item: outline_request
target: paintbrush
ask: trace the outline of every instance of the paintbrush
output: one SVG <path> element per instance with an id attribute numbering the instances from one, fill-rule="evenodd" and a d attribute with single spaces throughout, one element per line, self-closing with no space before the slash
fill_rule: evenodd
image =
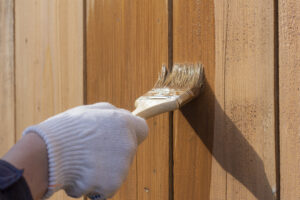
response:
<path id="1" fill-rule="evenodd" d="M 135 105 L 136 109 L 132 113 L 145 119 L 158 115 L 165 112 L 169 112 L 179 108 L 190 101 L 198 95 L 203 84 L 204 79 L 204 75 L 203 68 L 202 64 L 175 64 L 170 71 L 163 65 L 162 70 L 156 83 L 153 88 L 142 96 L 135 100 Z"/>

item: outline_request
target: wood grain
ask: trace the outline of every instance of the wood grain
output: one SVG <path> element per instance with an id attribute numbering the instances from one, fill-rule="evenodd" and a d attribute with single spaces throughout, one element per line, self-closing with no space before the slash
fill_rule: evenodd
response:
<path id="1" fill-rule="evenodd" d="M 134 0 L 130 1 L 120 0 L 101 1 L 89 0 L 87 2 L 87 103 L 93 103 L 101 101 L 107 101 L 115 105 L 126 109 L 133 110 L 135 99 L 153 87 L 156 80 L 162 64 L 168 64 L 168 20 L 167 5 L 165 1 L 155 0 L 151 1 L 145 0 Z M 136 158 L 133 162 L 130 173 L 125 183 L 113 199 L 131 200 L 154 199 L 168 199 L 169 191 L 169 124 L 168 113 L 148 120 L 148 124 L 150 129 L 149 136 L 143 144 L 138 149 Z"/>
<path id="2" fill-rule="evenodd" d="M 275 10 L 274 1 L 248 1 L 228 0 L 226 1 L 215 1 L 216 35 L 216 81 L 215 125 L 213 151 L 212 174 L 211 199 L 259 199 L 264 200 L 276 198 L 276 188 L 275 139 L 275 109 L 274 79 L 275 75 L 274 34 L 274 17 Z"/>
<path id="3" fill-rule="evenodd" d="M 23 129 L 30 125 L 37 123 L 55 114 L 74 106 L 83 104 L 83 4 L 83 0 L 43 0 L 45 1 L 31 0 L 26 1 L 20 0 L 15 0 L 16 38 L 16 128 L 19 139 Z M 60 192 L 50 199 L 67 199 L 64 193 Z"/>
<path id="4" fill-rule="evenodd" d="M 189 199 L 209 199 L 210 187 L 211 165 L 211 154 L 214 125 L 214 87 L 215 78 L 214 19 L 214 10 L 213 1 L 191 0 L 192 1 L 180 0 L 175 0 L 173 7 L 173 59 L 174 63 L 188 63 L 201 62 L 204 66 L 206 80 L 205 87 L 200 97 L 188 104 L 179 111 L 174 112 L 174 200 Z"/>
<path id="5" fill-rule="evenodd" d="M 14 4 L 13 0 L 0 0 L 0 125 L 1 129 L 0 138 L 0 157 L 2 157 L 7 151 L 13 145 L 15 141 L 15 125 L 14 104 L 15 100 L 14 95 L 14 35 L 14 21 L 13 12 Z"/>
<path id="6" fill-rule="evenodd" d="M 226 145 L 224 143 L 225 122 L 226 116 L 224 111 L 225 109 L 225 60 L 226 54 L 225 52 L 227 43 L 226 38 L 227 28 L 226 30 L 227 18 L 227 12 L 228 2 L 215 0 L 214 3 L 215 27 L 215 63 L 216 67 L 215 74 L 215 115 L 214 128 L 213 145 L 212 154 L 213 152 L 211 175 L 210 198 L 212 200 L 227 200 L 227 173 L 221 164 L 221 163 L 230 162 L 229 158 L 226 158 L 224 153 L 226 149 Z"/>
<path id="7" fill-rule="evenodd" d="M 300 49 L 300 2 L 296 0 L 279 0 L 279 78 L 279 98 L 280 106 L 279 104 L 280 127 L 280 176 L 281 200 L 300 199 L 300 150 L 299 152 L 300 146 L 299 138 L 300 132 L 300 74 L 300 57 L 299 53 Z"/>

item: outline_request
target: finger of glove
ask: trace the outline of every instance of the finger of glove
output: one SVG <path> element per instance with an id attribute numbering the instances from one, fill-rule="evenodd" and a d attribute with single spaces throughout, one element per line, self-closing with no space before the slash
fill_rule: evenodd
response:
<path id="1" fill-rule="evenodd" d="M 130 120 L 131 127 L 133 128 L 136 134 L 137 142 L 139 144 L 143 142 L 146 138 L 148 134 L 148 128 L 149 130 L 147 123 L 143 118 L 136 116 L 133 115 L 129 112 L 125 110 L 126 111 L 122 110 L 124 111 L 122 112 L 126 112 Z"/>
<path id="2" fill-rule="evenodd" d="M 100 103 L 90 104 L 92 105 L 87 105 L 88 108 L 95 109 L 116 109 L 118 108 L 113 105 L 107 102 L 98 102 Z"/>
<path id="3" fill-rule="evenodd" d="M 136 127 L 137 140 L 138 144 L 142 143 L 146 138 L 148 135 L 149 128 L 148 127 L 146 120 L 140 117 L 134 116 L 135 120 L 134 119 L 135 129 Z"/>

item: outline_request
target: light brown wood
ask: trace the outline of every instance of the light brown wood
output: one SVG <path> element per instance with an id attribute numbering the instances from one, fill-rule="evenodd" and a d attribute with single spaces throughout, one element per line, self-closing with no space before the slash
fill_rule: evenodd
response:
<path id="1" fill-rule="evenodd" d="M 211 168 L 211 156 L 212 140 L 214 124 L 214 99 L 215 61 L 214 38 L 214 12 L 213 1 L 191 0 L 192 1 L 181 0 L 173 1 L 173 51 L 174 63 L 193 63 L 200 62 L 204 65 L 204 69 L 206 80 L 204 89 L 198 98 L 185 106 L 179 111 L 174 112 L 174 200 L 190 199 L 192 200 L 205 199 L 209 199 Z"/>
<path id="2" fill-rule="evenodd" d="M 68 108 L 84 103 L 84 66 L 86 53 L 87 87 L 87 102 L 109 101 L 115 105 L 133 111 L 135 99 L 153 87 L 162 64 L 168 65 L 168 51 L 173 53 L 173 63 L 190 63 L 201 62 L 205 65 L 206 85 L 199 98 L 174 113 L 174 121 L 169 121 L 168 113 L 148 120 L 150 130 L 148 138 L 139 148 L 126 183 L 113 199 L 127 200 L 160 199 L 205 199 L 217 200 L 256 199 L 265 200 L 274 199 L 279 187 L 276 183 L 275 140 L 276 127 L 275 123 L 276 81 L 276 25 L 276 1 L 270 0 L 262 1 L 258 0 L 250 1 L 229 0 L 219 1 L 189 0 L 160 1 L 134 0 L 130 1 L 120 0 L 99 1 L 95 0 L 83 0 L 0 0 L 0 123 L 2 130 L 0 137 L 0 157 L 8 150 L 26 127 L 39 122 Z M 300 199 L 299 139 L 300 101 L 300 74 L 299 55 L 300 3 L 296 0 L 279 0 L 278 8 L 279 30 L 279 101 L 280 167 L 280 195 L 281 200 Z M 172 38 L 168 38 L 168 28 L 171 24 L 168 18 L 168 7 L 173 1 L 173 50 L 168 49 Z M 174 178 L 172 175 L 172 164 L 169 159 L 169 136 L 170 132 L 169 123 L 173 125 Z M 60 192 L 51 199 L 67 199 L 66 195 Z"/>
<path id="3" fill-rule="evenodd" d="M 299 140 L 300 126 L 300 60 L 300 2 L 296 0 L 279 0 L 279 78 L 279 101 L 280 105 L 279 109 L 280 123 L 280 184 L 281 191 L 280 192 L 281 200 L 300 199 L 300 144 Z"/>
<path id="4" fill-rule="evenodd" d="M 226 149 L 224 143 L 225 117 L 226 116 L 224 112 L 225 108 L 225 92 L 224 88 L 225 74 L 225 59 L 226 39 L 226 35 L 227 11 L 228 3 L 226 0 L 222 1 L 215 0 L 214 3 L 215 29 L 215 63 L 216 67 L 215 74 L 215 113 L 214 126 L 213 147 L 212 151 L 213 153 L 211 173 L 210 200 L 227 200 L 227 190 L 226 192 L 227 184 L 227 173 L 224 169 L 220 163 L 225 163 L 226 159 L 228 159 L 227 163 L 231 163 L 229 159 L 224 157 L 224 153 Z"/>
<path id="5" fill-rule="evenodd" d="M 167 5 L 166 1 L 156 0 L 151 1 L 145 0 L 135 0 L 131 1 L 117 0 L 104 1 L 88 0 L 87 3 L 87 99 L 88 103 L 92 103 L 102 101 L 107 101 L 115 105 L 133 111 L 135 99 L 143 94 L 152 88 L 158 76 L 162 64 L 168 65 L 168 26 Z M 169 125 L 168 114 L 163 114 L 147 121 L 150 129 L 149 136 L 143 144 L 139 146 L 136 158 L 133 162 L 130 173 L 125 183 L 113 199 L 128 200 L 157 199 L 168 199 L 169 191 Z"/>
<path id="6" fill-rule="evenodd" d="M 274 85 L 275 81 L 274 32 L 274 14 L 275 10 L 274 1 L 248 1 L 228 0 L 226 1 L 215 1 L 215 10 L 216 28 L 215 32 L 216 42 L 216 70 L 215 93 L 216 97 L 215 108 L 215 125 L 213 149 L 213 155 L 210 199 L 259 199 L 264 200 L 275 199 L 276 191 L 275 136 L 275 103 Z"/>
<path id="7" fill-rule="evenodd" d="M 15 100 L 14 95 L 14 22 L 13 11 L 14 5 L 13 0 L 0 0 L 0 125 L 1 129 L 0 138 L 0 157 L 2 157 L 7 151 L 13 145 L 15 141 L 15 121 L 14 104 Z"/>
<path id="8" fill-rule="evenodd" d="M 23 129 L 30 125 L 37 123 L 55 114 L 74 106 L 83 104 L 83 5 L 83 0 L 43 0 L 45 1 L 31 0 L 26 1 L 20 0 L 15 0 L 16 36 L 16 128 L 19 139 Z M 50 199 L 68 199 L 64 193 L 60 192 Z"/>

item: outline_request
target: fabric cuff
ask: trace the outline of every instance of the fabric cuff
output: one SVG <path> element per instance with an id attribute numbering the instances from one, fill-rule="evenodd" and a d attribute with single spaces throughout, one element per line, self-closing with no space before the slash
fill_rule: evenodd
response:
<path id="1" fill-rule="evenodd" d="M 46 145 L 48 154 L 48 189 L 43 198 L 49 198 L 52 194 L 61 189 L 65 189 L 74 185 L 79 178 L 79 180 L 83 177 L 80 177 L 82 173 L 79 173 L 84 169 L 83 164 L 86 153 L 85 149 L 83 147 L 82 142 L 84 139 L 80 133 L 82 129 L 79 124 L 74 122 L 71 117 L 64 116 L 63 120 L 58 121 L 56 120 L 47 120 L 37 125 L 28 127 L 24 130 L 23 135 L 24 136 L 29 133 L 35 133 L 39 135 L 44 141 Z"/>

